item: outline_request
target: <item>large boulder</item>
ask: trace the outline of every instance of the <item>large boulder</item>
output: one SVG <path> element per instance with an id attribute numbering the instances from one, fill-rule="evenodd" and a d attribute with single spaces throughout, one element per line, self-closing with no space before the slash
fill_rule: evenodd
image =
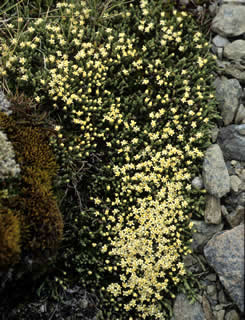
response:
<path id="1" fill-rule="evenodd" d="M 215 271 L 219 277 L 222 284 L 225 288 L 236 305 L 237 305 L 241 312 L 244 312 L 244 224 L 240 224 L 240 225 L 230 230 L 218 233 L 208 242 L 204 248 L 204 254 L 208 263 Z"/>
<path id="2" fill-rule="evenodd" d="M 220 8 L 217 15 L 216 16 L 213 20 L 212 25 L 212 30 L 213 32 L 225 37 L 234 37 L 242 35 L 245 31 L 245 6 L 239 5 L 225 4 L 220 7 Z"/>
<path id="3" fill-rule="evenodd" d="M 219 132 L 217 139 L 217 143 L 218 143 L 223 153 L 224 159 L 227 160 L 232 160 L 245 161 L 245 124 L 240 124 L 242 125 L 230 125 L 226 127 L 220 129 Z"/>

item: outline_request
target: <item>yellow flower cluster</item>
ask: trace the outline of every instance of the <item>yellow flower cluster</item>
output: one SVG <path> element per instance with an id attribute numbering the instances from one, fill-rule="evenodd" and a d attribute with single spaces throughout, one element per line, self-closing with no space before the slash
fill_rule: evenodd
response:
<path id="1" fill-rule="evenodd" d="M 180 232 L 176 226 L 179 221 L 183 221 L 189 218 L 183 215 L 183 211 L 188 205 L 184 195 L 184 181 L 188 181 L 190 177 L 187 168 L 180 169 L 184 156 L 184 151 L 169 144 L 160 152 L 156 152 L 149 143 L 139 154 L 134 156 L 134 161 L 121 166 L 114 166 L 113 170 L 115 175 L 121 182 L 117 197 L 110 203 L 111 213 L 107 213 L 106 220 L 112 227 L 115 236 L 111 238 L 110 244 L 109 256 L 120 256 L 121 278 L 121 288 L 116 282 L 108 286 L 108 291 L 115 295 L 133 296 L 132 300 L 124 306 L 126 311 L 135 308 L 141 313 L 143 319 L 148 315 L 155 316 L 160 314 L 156 303 L 163 298 L 168 289 L 169 278 L 176 285 L 185 273 L 184 266 L 180 261 L 182 256 L 190 252 L 182 241 Z M 128 158 L 129 142 L 125 141 L 123 148 L 123 155 Z M 125 211 L 119 210 L 117 205 L 122 202 L 127 199 Z M 137 203 L 133 205 L 133 197 L 137 193 Z M 102 253 L 109 249 L 103 246 Z M 190 230 L 193 225 L 189 224 Z M 106 267 L 109 271 L 111 266 Z M 148 159 L 143 161 L 144 157 Z"/>
<path id="2" fill-rule="evenodd" d="M 43 65 L 45 72 L 35 78 L 35 86 L 34 97 L 37 103 L 42 103 L 45 92 L 52 103 L 53 111 L 60 111 L 56 126 L 58 146 L 63 152 L 89 162 L 90 156 L 102 151 L 103 155 L 107 162 L 105 168 L 111 170 L 111 180 L 106 176 L 99 180 L 101 192 L 96 189 L 90 199 L 94 201 L 95 216 L 104 226 L 104 243 L 100 245 L 93 240 L 90 247 L 99 248 L 105 257 L 105 270 L 109 272 L 119 271 L 119 279 L 109 284 L 106 290 L 114 296 L 125 298 L 124 309 L 127 311 L 136 310 L 142 319 L 157 319 L 162 317 L 161 303 L 167 295 L 173 297 L 170 288 L 179 285 L 186 273 L 182 262 L 183 256 L 190 252 L 187 234 L 191 231 L 192 226 L 186 213 L 189 205 L 188 193 L 191 189 L 190 181 L 192 174 L 191 165 L 196 164 L 204 156 L 200 145 L 204 136 L 202 128 L 209 120 L 206 108 L 207 102 L 212 100 L 213 96 L 208 94 L 204 79 L 198 74 L 206 70 L 209 60 L 201 54 L 207 45 L 199 31 L 188 37 L 186 29 L 190 17 L 184 12 L 174 10 L 169 17 L 164 10 L 153 11 L 151 1 L 141 0 L 136 15 L 132 3 L 124 13 L 124 19 L 135 18 L 133 30 L 130 34 L 126 28 L 116 28 L 112 22 L 93 33 L 88 27 L 91 12 L 85 2 L 81 0 L 79 10 L 72 4 L 58 3 L 57 8 L 61 13 L 61 20 L 69 26 L 64 30 L 63 25 L 46 18 L 38 18 L 26 31 L 27 40 L 13 37 L 10 44 L 1 43 L 3 62 L 0 68 L 0 74 L 4 77 L 16 67 L 17 81 L 24 85 L 32 81 L 30 56 L 35 52 Z M 19 42 L 18 50 L 26 50 L 29 55 L 17 55 L 11 53 Z M 70 131 L 69 140 L 65 140 L 65 129 L 67 125 Z M 47 52 L 37 49 L 44 43 L 48 48 Z M 193 49 L 196 53 L 190 57 L 185 58 Z M 153 41 L 156 34 L 159 41 Z M 93 275 L 90 269 L 86 274 Z"/>

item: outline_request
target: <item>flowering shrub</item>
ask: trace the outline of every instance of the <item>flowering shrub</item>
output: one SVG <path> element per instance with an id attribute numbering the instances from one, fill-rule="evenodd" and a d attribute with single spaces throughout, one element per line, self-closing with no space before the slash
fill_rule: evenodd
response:
<path id="1" fill-rule="evenodd" d="M 143 319 L 163 319 L 167 313 L 168 303 L 175 295 L 177 288 L 182 288 L 186 278 L 183 257 L 190 252 L 191 228 L 190 215 L 201 214 L 204 201 L 202 193 L 192 190 L 190 182 L 199 169 L 205 150 L 210 143 L 209 131 L 217 115 L 215 109 L 214 91 L 211 85 L 214 60 L 208 53 L 209 45 L 190 15 L 160 1 L 141 0 L 110 11 L 110 15 L 104 10 L 98 24 L 94 19 L 85 1 L 57 3 L 55 14 L 32 20 L 25 29 L 25 18 L 13 19 L 7 27 L 12 37 L 2 37 L 1 42 L 2 55 L 0 73 L 12 91 L 17 87 L 27 94 L 32 94 L 40 109 L 46 108 L 56 123 L 57 138 L 51 141 L 60 163 L 60 185 L 64 183 L 74 187 L 75 195 L 79 200 L 79 206 L 73 208 L 72 223 L 75 219 L 77 231 L 83 244 L 69 259 L 69 252 L 64 255 L 69 260 L 68 267 L 73 260 L 77 273 L 88 283 L 98 286 L 105 284 L 101 290 L 112 296 L 110 302 L 116 304 L 116 319 L 124 316 L 121 309 Z M 90 248 L 94 258 L 84 255 L 85 248 Z"/>

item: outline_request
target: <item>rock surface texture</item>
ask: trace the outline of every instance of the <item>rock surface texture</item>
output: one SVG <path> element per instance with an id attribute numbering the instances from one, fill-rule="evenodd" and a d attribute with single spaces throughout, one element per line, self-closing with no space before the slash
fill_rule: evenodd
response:
<path id="1" fill-rule="evenodd" d="M 199 190 L 203 189 L 207 191 L 205 212 L 202 220 L 193 220 L 195 231 L 192 244 L 193 253 L 184 259 L 187 270 L 194 274 L 203 286 L 198 295 L 198 302 L 191 305 L 183 294 L 179 294 L 176 298 L 172 320 L 184 319 L 193 320 L 197 319 L 214 320 L 239 320 L 244 319 L 244 237 L 245 195 L 245 86 L 245 0 L 218 0 L 212 2 L 208 8 L 213 18 L 211 23 L 212 51 L 217 57 L 217 65 L 219 66 L 214 83 L 216 90 L 217 107 L 222 117 L 217 127 L 212 130 L 211 135 L 213 144 L 207 149 L 204 158 L 202 176 L 195 177 L 192 182 L 192 187 Z"/>
<path id="2" fill-rule="evenodd" d="M 236 227 L 230 230 L 224 231 L 220 233 L 215 235 L 207 244 L 204 249 L 204 253 L 206 258 L 208 262 L 213 268 L 218 275 L 221 282 L 228 292 L 241 311 L 244 312 L 244 244 L 243 240 L 244 232 L 244 224 L 241 224 Z"/>

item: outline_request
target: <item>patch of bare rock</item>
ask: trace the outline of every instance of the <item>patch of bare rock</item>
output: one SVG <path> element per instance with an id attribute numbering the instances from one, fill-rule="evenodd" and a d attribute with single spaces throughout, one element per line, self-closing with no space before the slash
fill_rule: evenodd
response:
<path id="1" fill-rule="evenodd" d="M 193 220 L 194 228 L 192 248 L 194 252 L 185 258 L 184 262 L 188 270 L 193 273 L 202 285 L 196 302 L 192 305 L 184 294 L 180 294 L 176 297 L 172 320 L 239 320 L 244 319 L 244 270 L 245 266 L 244 253 L 244 225 L 245 201 L 245 87 L 245 0 L 217 0 L 210 3 L 209 10 L 212 17 L 211 31 L 212 51 L 217 57 L 217 63 L 218 69 L 214 83 L 216 90 L 216 98 L 222 119 L 211 132 L 212 144 L 206 151 L 203 163 L 202 175 L 194 178 L 191 185 L 198 190 L 205 189 L 207 193 L 205 210 L 203 220 Z"/>

